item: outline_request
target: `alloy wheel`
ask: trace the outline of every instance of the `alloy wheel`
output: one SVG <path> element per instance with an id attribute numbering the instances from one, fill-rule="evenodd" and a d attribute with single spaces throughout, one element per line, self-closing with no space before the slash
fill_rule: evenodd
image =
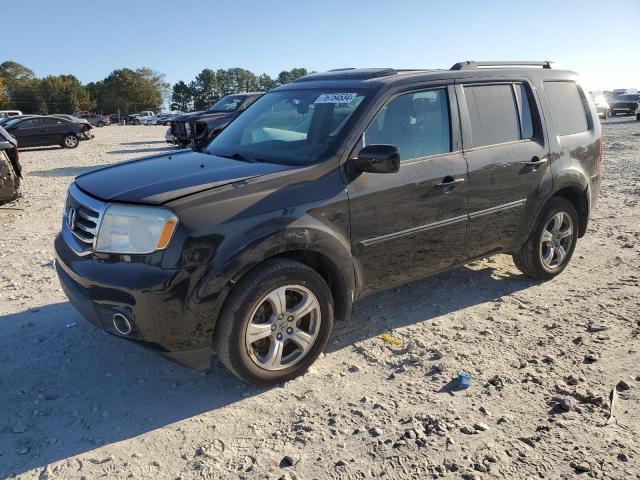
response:
<path id="1" fill-rule="evenodd" d="M 253 362 L 260 368 L 271 371 L 281 370 L 292 366 L 299 362 L 311 349 L 314 344 L 320 330 L 321 318 L 321 311 L 319 302 L 315 295 L 306 287 L 299 285 L 286 285 L 271 291 L 259 302 L 251 314 L 250 319 L 245 331 L 245 344 L 249 355 Z"/>
<path id="2" fill-rule="evenodd" d="M 67 136 L 64 141 L 65 142 L 65 146 L 69 148 L 73 148 L 77 145 L 78 141 L 77 138 L 71 135 L 69 136 Z"/>
<path id="3" fill-rule="evenodd" d="M 540 246 L 540 258 L 543 264 L 547 269 L 552 270 L 559 268 L 565 261 L 574 241 L 574 233 L 573 222 L 570 215 L 566 212 L 560 211 L 553 215 L 547 222 L 542 232 Z"/>

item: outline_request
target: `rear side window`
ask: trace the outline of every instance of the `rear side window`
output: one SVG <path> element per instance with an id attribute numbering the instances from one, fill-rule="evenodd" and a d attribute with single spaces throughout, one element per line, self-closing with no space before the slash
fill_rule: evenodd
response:
<path id="1" fill-rule="evenodd" d="M 520 117 L 516 103 L 512 84 L 468 86 L 464 88 L 471 129 L 473 147 L 479 147 L 515 141 L 520 140 Z"/>
<path id="2" fill-rule="evenodd" d="M 550 105 L 558 136 L 569 135 L 584 132 L 588 130 L 588 125 L 586 113 L 582 97 L 575 82 L 565 81 L 546 81 L 544 86 Z"/>

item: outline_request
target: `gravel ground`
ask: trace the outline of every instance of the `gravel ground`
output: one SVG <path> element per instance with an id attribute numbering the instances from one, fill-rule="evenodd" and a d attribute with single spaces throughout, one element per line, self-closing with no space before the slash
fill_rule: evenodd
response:
<path id="1" fill-rule="evenodd" d="M 352 324 L 338 326 L 326 352 L 307 375 L 278 388 L 258 389 L 243 384 L 218 364 L 205 374 L 185 369 L 139 347 L 95 330 L 66 302 L 52 267 L 52 240 L 58 229 L 65 191 L 74 176 L 97 166 L 170 149 L 162 142 L 164 127 L 109 127 L 94 130 L 96 138 L 71 151 L 54 148 L 27 150 L 21 156 L 26 176 L 22 198 L 0 210 L 0 477 L 35 478 L 332 478 L 579 478 L 625 479 L 640 477 L 640 122 L 620 117 L 605 122 L 605 182 L 586 237 L 579 241 L 571 267 L 555 280 L 543 284 L 521 276 L 508 256 L 499 256 L 362 300 L 356 304 Z M 472 376 L 470 389 L 456 390 L 453 380 L 461 370 Z M 398 345 L 380 338 L 385 332 L 398 341 Z"/>

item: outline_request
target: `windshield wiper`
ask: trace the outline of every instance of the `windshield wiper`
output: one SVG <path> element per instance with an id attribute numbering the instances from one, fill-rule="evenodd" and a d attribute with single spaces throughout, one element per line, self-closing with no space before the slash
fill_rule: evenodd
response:
<path id="1" fill-rule="evenodd" d="M 262 162 L 262 160 L 254 158 L 249 158 L 237 152 L 236 153 L 230 154 L 217 154 L 217 157 L 218 156 L 235 160 L 249 162 L 249 163 Z"/>

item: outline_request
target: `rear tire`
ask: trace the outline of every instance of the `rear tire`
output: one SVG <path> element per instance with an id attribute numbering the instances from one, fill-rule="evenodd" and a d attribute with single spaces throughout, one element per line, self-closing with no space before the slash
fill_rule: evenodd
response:
<path id="1" fill-rule="evenodd" d="M 79 143 L 79 141 L 78 137 L 74 134 L 68 134 L 63 138 L 63 142 L 62 144 L 63 148 L 66 148 L 73 149 L 77 147 Z"/>
<path id="2" fill-rule="evenodd" d="M 333 326 L 333 302 L 330 290 L 323 278 L 314 270 L 299 262 L 287 259 L 273 259 L 257 267 L 240 281 L 232 290 L 219 317 L 214 338 L 214 347 L 220 360 L 230 371 L 243 380 L 254 385 L 266 386 L 285 382 L 305 373 L 325 347 Z"/>
<path id="3" fill-rule="evenodd" d="M 105 125 L 105 123 L 101 121 L 97 123 L 97 127 L 104 127 Z"/>
<path id="4" fill-rule="evenodd" d="M 526 275 L 537 279 L 548 280 L 560 274 L 566 267 L 570 261 L 576 246 L 579 228 L 579 220 L 577 212 L 573 204 L 564 198 L 553 197 L 543 209 L 528 239 L 513 256 L 514 263 L 519 270 Z"/>
<path id="5" fill-rule="evenodd" d="M 640 121 L 640 113 L 638 114 L 636 114 L 636 120 L 639 121 Z"/>

